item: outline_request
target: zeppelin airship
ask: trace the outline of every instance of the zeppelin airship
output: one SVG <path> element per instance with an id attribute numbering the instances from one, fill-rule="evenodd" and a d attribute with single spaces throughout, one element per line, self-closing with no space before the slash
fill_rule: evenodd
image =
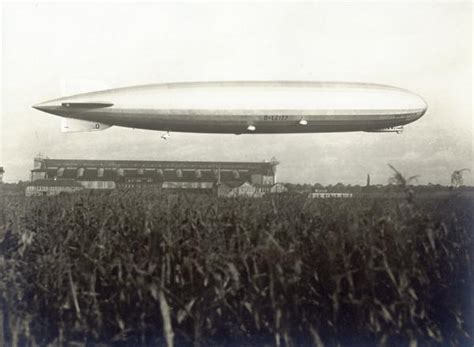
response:
<path id="1" fill-rule="evenodd" d="M 179 132 L 246 134 L 283 133 L 305 133 L 361 131 L 372 132 L 395 132 L 400 133 L 405 125 L 419 119 L 427 111 L 427 105 L 421 97 L 407 90 L 384 85 L 363 83 L 280 81 L 241 81 L 237 82 L 187 82 L 136 86 L 93 92 L 64 97 L 34 105 L 36 109 L 65 118 L 61 129 L 65 132 L 103 130 L 112 126 Z"/>

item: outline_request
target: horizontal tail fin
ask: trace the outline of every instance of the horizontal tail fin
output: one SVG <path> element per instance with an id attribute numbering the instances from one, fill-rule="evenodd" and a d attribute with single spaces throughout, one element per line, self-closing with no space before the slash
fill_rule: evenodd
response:
<path id="1" fill-rule="evenodd" d="M 87 132 L 104 130 L 112 126 L 97 122 L 91 122 L 87 121 L 68 118 L 62 118 L 61 127 L 61 132 L 67 133 L 72 132 Z"/>

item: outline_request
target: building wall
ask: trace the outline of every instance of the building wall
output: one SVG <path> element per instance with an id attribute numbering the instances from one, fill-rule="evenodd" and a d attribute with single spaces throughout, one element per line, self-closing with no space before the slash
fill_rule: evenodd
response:
<path id="1" fill-rule="evenodd" d="M 78 187 L 68 187 L 48 186 L 27 186 L 25 194 L 27 196 L 49 196 L 58 195 L 61 193 L 71 193 L 79 191 L 83 189 L 84 188 Z"/>
<path id="2" fill-rule="evenodd" d="M 226 197 L 230 196 L 230 194 L 232 190 L 231 188 L 225 185 L 219 185 L 217 188 L 217 196 L 220 197 Z"/>
<path id="3" fill-rule="evenodd" d="M 314 198 L 323 198 L 321 199 L 328 198 L 350 198 L 352 197 L 352 193 L 330 193 L 326 192 L 324 193 L 311 193 L 311 197 Z"/>
<path id="4" fill-rule="evenodd" d="M 160 183 L 151 183 L 143 182 L 145 183 L 129 182 L 117 182 L 116 184 L 116 188 L 120 190 L 131 190 L 129 189 L 142 191 L 144 190 L 157 192 L 162 190 L 162 184 Z"/>
<path id="5" fill-rule="evenodd" d="M 170 181 L 166 181 L 162 183 L 162 188 L 165 189 L 211 189 L 215 186 L 213 182 L 188 182 Z"/>
<path id="6" fill-rule="evenodd" d="M 81 184 L 87 189 L 115 189 L 116 187 L 116 185 L 114 181 L 77 181 Z"/>
<path id="7" fill-rule="evenodd" d="M 31 181 L 35 181 L 39 179 L 45 179 L 46 175 L 46 173 L 44 172 L 35 172 L 34 170 L 31 174 Z"/>
<path id="8" fill-rule="evenodd" d="M 233 189 L 235 196 L 251 196 L 255 195 L 256 192 L 256 188 L 250 184 L 249 183 L 245 183 L 240 186 Z"/>
<path id="9" fill-rule="evenodd" d="M 250 183 L 256 185 L 272 185 L 276 183 L 276 177 L 271 175 L 253 174 L 252 173 Z"/>
<path id="10" fill-rule="evenodd" d="M 283 184 L 277 183 L 271 187 L 270 190 L 271 193 L 282 193 L 287 191 L 288 190 Z"/>
<path id="11" fill-rule="evenodd" d="M 254 185 L 247 182 L 240 186 L 232 188 L 224 184 L 217 187 L 217 196 L 236 197 L 240 196 L 247 197 L 262 197 L 267 194 L 274 193 L 279 193 L 286 192 L 287 188 L 283 184 L 267 185 Z"/>

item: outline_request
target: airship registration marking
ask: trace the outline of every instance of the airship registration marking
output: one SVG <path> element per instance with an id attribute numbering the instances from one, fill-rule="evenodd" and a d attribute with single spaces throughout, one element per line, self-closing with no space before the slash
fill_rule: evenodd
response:
<path id="1" fill-rule="evenodd" d="M 281 115 L 279 116 L 264 116 L 264 120 L 267 121 L 277 121 L 288 120 L 289 118 L 289 116 L 287 115 Z"/>

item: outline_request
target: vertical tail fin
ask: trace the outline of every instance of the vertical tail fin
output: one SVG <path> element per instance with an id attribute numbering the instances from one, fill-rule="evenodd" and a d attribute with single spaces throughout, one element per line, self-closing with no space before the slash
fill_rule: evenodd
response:
<path id="1" fill-rule="evenodd" d="M 87 132 L 104 130 L 112 126 L 111 125 L 95 122 L 91 122 L 87 121 L 68 118 L 63 117 L 61 121 L 61 132 L 67 133 L 72 132 Z"/>

